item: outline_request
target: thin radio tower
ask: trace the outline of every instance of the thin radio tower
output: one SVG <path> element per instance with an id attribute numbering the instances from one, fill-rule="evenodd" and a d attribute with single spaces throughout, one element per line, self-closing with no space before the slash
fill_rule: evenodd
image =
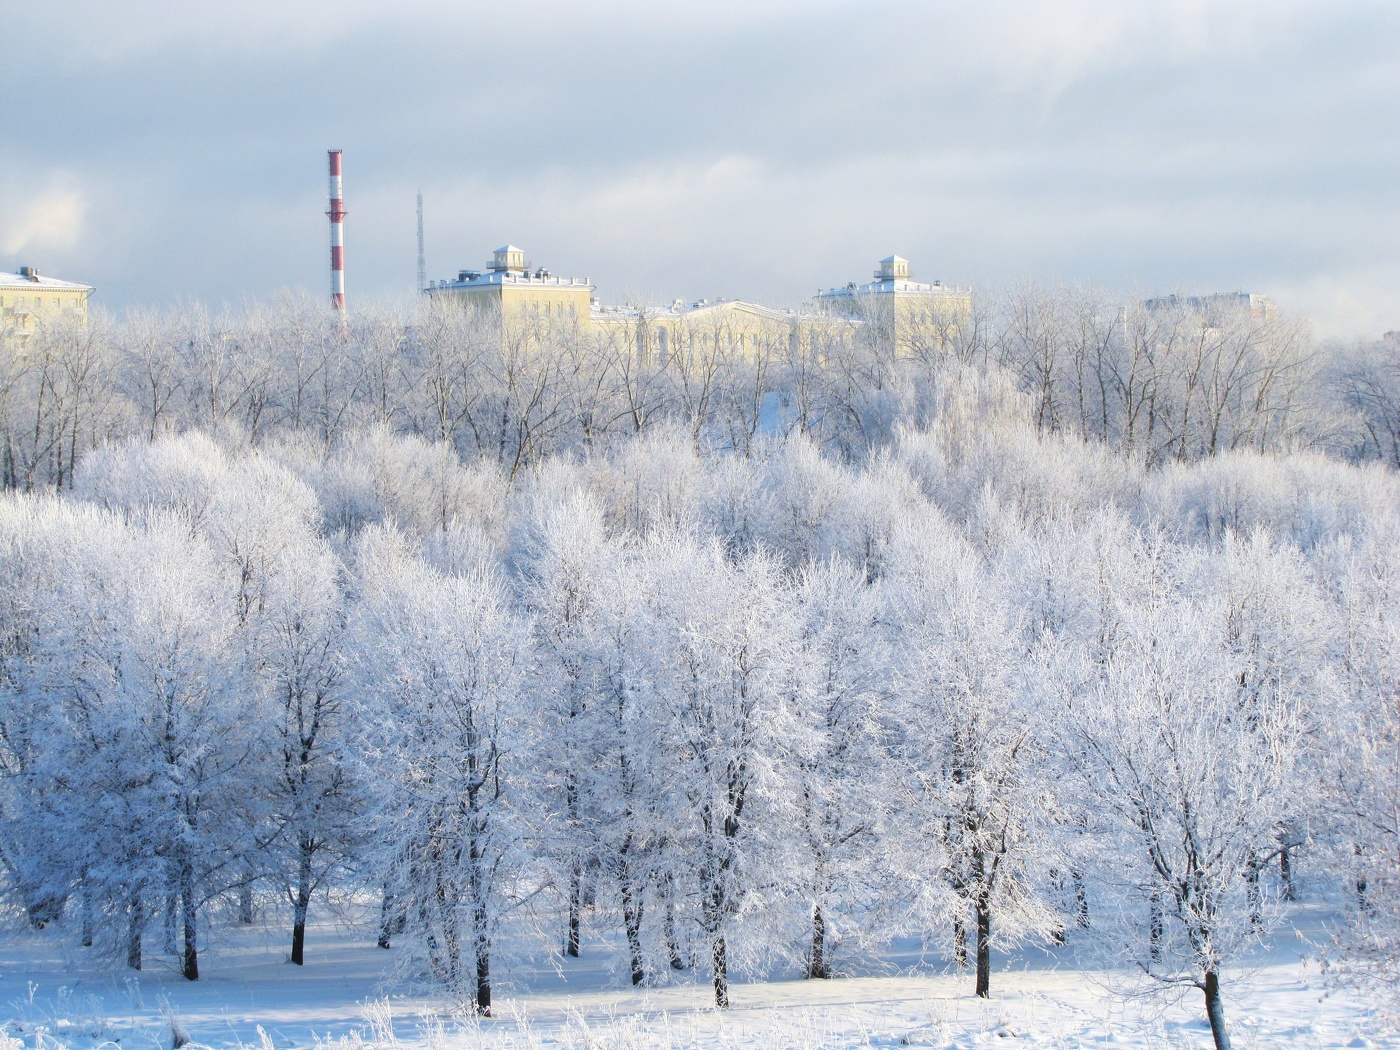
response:
<path id="1" fill-rule="evenodd" d="M 417 263 L 417 287 L 420 294 L 424 292 L 427 284 L 424 239 L 423 206 L 423 196 L 420 189 L 417 194 L 417 244 L 418 248 Z"/>

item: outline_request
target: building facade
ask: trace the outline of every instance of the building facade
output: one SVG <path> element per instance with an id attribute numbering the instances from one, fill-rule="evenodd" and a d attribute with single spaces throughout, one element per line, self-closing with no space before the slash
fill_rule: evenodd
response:
<path id="1" fill-rule="evenodd" d="M 1144 300 L 1143 307 L 1150 311 L 1186 309 L 1202 314 L 1208 319 L 1240 318 L 1245 317 L 1258 322 L 1273 322 L 1277 317 L 1277 307 L 1268 296 L 1260 293 L 1232 292 L 1190 296 L 1175 294 Z"/>
<path id="2" fill-rule="evenodd" d="M 892 255 L 880 261 L 871 281 L 863 283 L 851 282 L 844 286 L 819 292 L 814 302 L 824 315 L 887 327 L 897 355 L 910 356 L 926 349 L 945 351 L 972 316 L 972 290 L 944 285 L 941 281 L 923 282 L 912 279 L 908 259 Z"/>
<path id="3" fill-rule="evenodd" d="M 898 352 L 911 352 L 927 333 L 944 344 L 971 313 L 971 291 L 911 280 L 907 261 L 895 255 L 881 262 L 874 282 L 818 293 L 813 311 L 774 308 L 742 300 L 676 300 L 668 307 L 607 306 L 593 296 L 594 287 L 587 278 L 558 277 L 542 267 L 532 268 L 522 249 L 508 244 L 494 252 L 492 263 L 483 271 L 462 270 L 454 280 L 432 281 L 424 291 L 435 303 L 451 303 L 498 318 L 507 332 L 528 333 L 546 324 L 557 334 L 561 325 L 575 333 L 613 340 L 630 348 L 641 361 L 664 363 L 681 358 L 697 361 L 720 352 L 750 356 L 761 350 L 816 346 L 849 339 L 853 331 L 887 323 Z"/>
<path id="4" fill-rule="evenodd" d="M 38 323 L 70 319 L 86 325 L 88 318 L 88 298 L 94 289 L 89 286 L 42 276 L 34 267 L 23 266 L 17 274 L 0 272 L 0 333 L 27 339 Z"/>
<path id="5" fill-rule="evenodd" d="M 466 270 L 459 272 L 456 279 L 430 282 L 425 293 L 435 301 L 458 303 L 468 309 L 491 313 L 504 319 L 544 318 L 587 324 L 590 315 L 593 287 L 587 278 L 558 277 L 541 267 L 532 270 L 522 249 L 510 244 L 494 251 L 492 263 L 483 271 Z"/>

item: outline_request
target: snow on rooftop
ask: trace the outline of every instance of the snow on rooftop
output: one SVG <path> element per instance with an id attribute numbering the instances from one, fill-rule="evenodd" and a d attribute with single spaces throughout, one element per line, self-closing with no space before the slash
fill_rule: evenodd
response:
<path id="1" fill-rule="evenodd" d="M 37 275 L 32 277 L 19 274 L 0 272 L 0 287 L 9 290 L 38 288 L 42 289 L 67 290 L 90 292 L 94 289 L 90 286 Z"/>

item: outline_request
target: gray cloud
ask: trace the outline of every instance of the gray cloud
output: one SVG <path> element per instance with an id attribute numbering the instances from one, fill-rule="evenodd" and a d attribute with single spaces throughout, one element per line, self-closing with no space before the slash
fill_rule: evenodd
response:
<path id="1" fill-rule="evenodd" d="M 927 276 L 989 288 L 1028 278 L 1098 282 L 1116 289 L 1262 289 L 1337 335 L 1400 328 L 1400 207 L 1391 188 L 1400 153 L 1400 10 L 1389 4 L 1179 0 L 955 3 L 575 4 L 544 0 L 504 5 L 249 0 L 232 8 L 135 0 L 118 5 L 82 0 L 62 6 L 0 2 L 0 37 L 25 43 L 6 52 L 0 151 L 0 269 L 25 264 L 99 285 L 99 300 L 114 308 L 198 298 L 215 304 L 325 283 L 324 149 L 346 149 L 348 286 L 352 299 L 412 292 L 414 189 L 424 189 L 432 274 L 477 264 L 502 239 L 524 244 L 538 263 L 593 278 L 606 298 L 740 295 L 789 304 L 866 272 L 874 258 L 896 249 Z"/>

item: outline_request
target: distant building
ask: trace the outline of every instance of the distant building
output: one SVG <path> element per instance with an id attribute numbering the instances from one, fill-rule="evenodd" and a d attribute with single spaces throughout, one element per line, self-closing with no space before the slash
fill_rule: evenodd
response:
<path id="1" fill-rule="evenodd" d="M 935 339 L 944 344 L 971 318 L 972 290 L 944 285 L 941 281 L 921 282 L 911 277 L 908 260 L 895 254 L 880 260 L 872 281 L 863 283 L 850 282 L 846 286 L 819 292 L 815 300 L 819 310 L 830 316 L 883 323 L 891 326 L 896 352 L 907 353 L 917 349 L 914 342 L 922 336 Z"/>
<path id="2" fill-rule="evenodd" d="M 898 346 L 909 346 L 916 326 L 944 333 L 967 317 L 971 308 L 971 292 L 934 283 L 924 284 L 909 279 L 907 261 L 895 255 L 882 262 L 874 283 L 818 293 L 816 313 L 774 308 L 741 300 L 676 300 L 668 307 L 603 306 L 593 295 L 594 287 L 587 278 L 558 277 L 542 267 L 532 268 L 522 249 L 509 244 L 495 251 L 488 269 L 460 271 L 455 279 L 430 282 L 425 291 L 430 298 L 492 313 L 506 323 L 510 331 L 528 333 L 532 326 L 566 327 L 626 342 L 642 360 L 667 360 L 678 354 L 692 357 L 718 351 L 750 353 L 759 349 L 808 345 L 815 333 L 848 334 L 851 328 L 889 315 Z"/>
<path id="3" fill-rule="evenodd" d="M 18 274 L 0 272 L 0 332 L 26 338 L 38 322 L 68 318 L 74 319 L 85 325 L 88 318 L 87 298 L 94 289 L 89 286 L 41 276 L 36 268 L 23 266 Z"/>
<path id="4" fill-rule="evenodd" d="M 509 244 L 493 252 L 493 261 L 485 271 L 466 270 L 459 272 L 456 279 L 431 282 L 426 290 L 431 299 L 456 301 L 467 307 L 494 311 L 503 317 L 532 317 L 579 321 L 588 319 L 593 288 L 587 278 L 558 277 L 541 267 L 532 271 L 522 249 Z"/>
<path id="5" fill-rule="evenodd" d="M 1277 307 L 1267 295 L 1256 293 L 1235 292 L 1231 293 L 1214 293 L 1196 296 L 1185 296 L 1176 294 L 1144 300 L 1143 306 L 1149 310 L 1191 309 L 1209 318 L 1223 318 L 1227 316 L 1248 317 L 1256 321 L 1267 322 L 1275 320 L 1277 316 Z"/>

